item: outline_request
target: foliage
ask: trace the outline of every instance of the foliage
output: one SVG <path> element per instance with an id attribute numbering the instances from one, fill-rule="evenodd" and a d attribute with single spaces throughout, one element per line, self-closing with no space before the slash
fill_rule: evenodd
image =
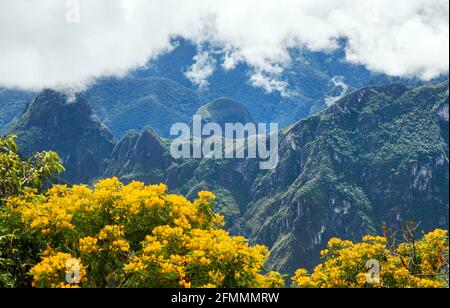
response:
<path id="1" fill-rule="evenodd" d="M 264 274 L 264 263 L 268 256 L 268 248 L 261 246 L 250 247 L 244 237 L 233 237 L 221 228 L 224 218 L 212 212 L 212 208 L 215 203 L 215 196 L 208 192 L 200 192 L 194 203 L 181 196 L 167 194 L 165 185 L 147 186 L 137 181 L 125 186 L 115 177 L 97 183 L 93 189 L 86 186 L 54 186 L 44 195 L 36 195 L 32 192 L 9 201 L 3 216 L 4 224 L 13 229 L 17 229 L 37 243 L 39 259 L 35 261 L 29 273 L 35 287 L 183 287 L 282 287 L 285 279 L 277 273 Z"/>
<path id="2" fill-rule="evenodd" d="M 195 92 L 171 80 L 163 78 L 144 78 L 132 77 L 134 78 L 116 79 L 107 79 L 100 81 L 95 85 L 82 94 L 87 100 L 97 116 L 108 126 L 117 137 L 122 137 L 130 130 L 142 130 L 145 126 L 149 126 L 156 130 L 162 137 L 170 137 L 170 129 L 173 123 L 188 123 L 197 110 L 203 103 L 202 98 Z"/>
<path id="3" fill-rule="evenodd" d="M 0 137 L 0 206 L 4 203 L 9 196 L 16 196 L 24 192 L 25 188 L 40 188 L 44 180 L 53 175 L 62 172 L 64 169 L 57 154 L 53 152 L 45 152 L 35 153 L 31 158 L 26 161 L 19 156 L 17 146 L 15 142 L 15 136 L 9 136 L 4 139 Z"/>
<path id="4" fill-rule="evenodd" d="M 394 250 L 389 248 L 387 237 L 364 236 L 362 243 L 355 243 L 334 238 L 329 241 L 327 249 L 321 252 L 326 261 L 316 267 L 311 276 L 305 269 L 299 269 L 292 279 L 295 285 L 302 288 L 428 288 L 435 288 L 448 287 L 448 232 L 443 230 L 436 230 L 425 235 L 422 240 L 399 244 Z M 375 266 L 380 265 L 378 274 L 376 268 L 368 268 L 369 265 Z M 372 275 L 370 269 L 374 270 Z"/>
<path id="5" fill-rule="evenodd" d="M 27 235 L 22 234 L 21 230 L 10 228 L 3 222 L 6 216 L 6 210 L 3 206 L 7 202 L 8 198 L 16 197 L 22 194 L 27 194 L 32 188 L 37 189 L 43 185 L 43 181 L 51 176 L 64 170 L 56 153 L 52 152 L 43 152 L 34 154 L 28 161 L 22 160 L 18 153 L 18 151 L 14 136 L 9 136 L 4 139 L 0 137 L 0 287 L 24 286 L 19 282 L 24 280 L 28 266 L 28 259 L 29 252 L 34 251 L 34 245 Z M 20 265 L 14 262 L 18 259 L 24 260 Z"/>

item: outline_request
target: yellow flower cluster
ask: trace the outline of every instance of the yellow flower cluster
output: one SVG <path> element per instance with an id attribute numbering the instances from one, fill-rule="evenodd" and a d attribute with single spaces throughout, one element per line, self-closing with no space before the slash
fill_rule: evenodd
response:
<path id="1" fill-rule="evenodd" d="M 98 239 L 91 237 L 85 237 L 87 238 L 80 239 L 79 242 L 79 248 L 80 252 L 88 254 L 93 253 L 101 251 L 100 250 L 98 246 Z"/>
<path id="2" fill-rule="evenodd" d="M 216 198 L 214 194 L 208 191 L 202 191 L 198 193 L 198 196 L 200 200 L 208 202 L 215 201 L 216 199 Z"/>
<path id="3" fill-rule="evenodd" d="M 123 240 L 115 240 L 117 241 L 113 241 L 110 246 L 110 250 L 114 252 L 128 253 L 130 250 L 130 245 L 127 241 Z"/>
<path id="4" fill-rule="evenodd" d="M 261 246 L 251 247 L 243 237 L 233 237 L 222 229 L 224 218 L 212 211 L 216 200 L 214 194 L 204 191 L 199 193 L 197 199 L 191 202 L 183 196 L 168 194 L 165 184 L 148 186 L 136 181 L 126 185 L 115 178 L 100 181 L 92 188 L 83 185 L 71 186 L 55 186 L 42 196 L 32 194 L 11 200 L 7 206 L 15 215 L 19 215 L 25 229 L 40 242 L 40 246 L 47 247 L 46 256 L 31 270 L 35 287 L 184 287 L 275 287 L 283 285 L 285 279 L 277 273 L 264 274 L 264 264 L 268 256 L 268 248 Z M 65 275 L 67 270 L 65 263 L 73 257 L 78 258 L 82 280 L 77 284 L 67 282 Z"/>
<path id="5" fill-rule="evenodd" d="M 302 288 L 363 288 L 370 287 L 375 288 L 379 287 L 394 288 L 438 288 L 443 287 L 444 281 L 441 276 L 446 252 L 448 257 L 448 244 L 447 231 L 437 230 L 428 234 L 421 240 L 415 243 L 401 244 L 394 252 L 387 248 L 388 239 L 381 237 L 366 236 L 360 244 L 335 238 L 330 240 L 327 249 L 322 252 L 322 256 L 326 259 L 324 263 L 316 267 L 311 275 L 305 269 L 299 269 L 292 279 L 295 285 Z"/>
<path id="6" fill-rule="evenodd" d="M 130 274 L 135 274 L 139 277 L 154 275 L 160 278 L 151 286 L 158 287 L 166 286 L 179 287 L 224 287 L 230 280 L 235 283 L 234 287 L 250 286 L 255 287 L 276 287 L 284 284 L 283 276 L 273 272 L 266 276 L 259 273 L 263 270 L 265 260 L 268 255 L 268 248 L 261 246 L 250 247 L 245 239 L 240 237 L 231 237 L 226 231 L 219 229 L 204 230 L 200 229 L 185 230 L 179 227 L 162 226 L 153 230 L 152 235 L 147 237 L 143 244 L 142 253 L 134 257 L 130 263 L 125 266 L 125 271 Z"/>
<path id="7" fill-rule="evenodd" d="M 28 198 L 27 202 L 19 202 L 20 206 L 18 206 L 16 210 L 21 213 L 22 218 L 25 223 L 29 224 L 31 228 L 37 230 L 43 234 L 49 234 L 49 233 L 73 229 L 74 227 L 71 222 L 73 215 L 70 213 L 74 210 L 75 206 L 70 199 L 66 198 L 61 199 L 61 196 L 67 193 L 67 186 L 56 186 L 48 191 L 48 199 L 38 207 L 36 207 L 34 202 L 29 200 L 35 200 L 32 198 Z M 37 198 L 42 202 L 44 198 Z M 13 202 L 17 202 L 17 199 L 10 201 Z"/>
<path id="8" fill-rule="evenodd" d="M 41 262 L 32 268 L 30 272 L 34 280 L 33 286 L 47 288 L 75 287 L 83 281 L 86 281 L 86 271 L 81 263 L 81 259 L 74 259 L 70 254 L 62 253 L 57 253 L 52 255 L 44 257 Z"/>
<path id="9" fill-rule="evenodd" d="M 258 288 L 266 288 L 264 289 L 271 288 L 271 289 L 278 288 L 284 288 L 285 286 L 285 277 L 280 274 L 280 273 L 272 271 L 267 274 L 269 275 L 262 275 L 258 274 L 257 277 L 257 284 Z"/>
<path id="10" fill-rule="evenodd" d="M 107 225 L 100 231 L 99 235 L 99 239 L 103 241 L 109 240 L 113 240 L 118 239 L 124 236 L 124 226 L 112 225 Z"/>
<path id="11" fill-rule="evenodd" d="M 223 217 L 214 213 L 215 196 L 209 192 L 200 192 L 197 199 L 191 202 L 182 196 L 167 194 L 167 188 L 164 184 L 149 186 L 136 182 L 125 185 L 116 178 L 100 181 L 92 189 L 84 185 L 70 187 L 62 185 L 53 187 L 43 196 L 31 191 L 18 198 L 11 199 L 5 209 L 11 211 L 5 216 L 21 223 L 22 231 L 34 239 L 39 247 L 46 247 L 41 253 L 43 259 L 30 270 L 35 287 L 73 288 L 78 287 L 160 287 L 207 288 L 240 287 L 276 288 L 284 286 L 284 277 L 276 272 L 265 273 L 264 266 L 269 254 L 268 249 L 262 246 L 252 246 L 242 237 L 233 237 L 222 229 Z M 409 287 L 436 288 L 444 285 L 443 269 L 448 263 L 448 242 L 447 231 L 437 230 L 424 236 L 422 240 L 399 245 L 395 251 L 389 248 L 385 237 L 366 236 L 360 244 L 335 238 L 330 240 L 328 246 L 321 254 L 325 261 L 314 269 L 311 274 L 302 269 L 298 270 L 293 279 L 295 285 L 302 288 L 373 287 Z M 378 262 L 379 268 L 367 268 L 369 260 Z"/>
<path id="12" fill-rule="evenodd" d="M 410 243 L 400 245 L 397 251 L 402 258 L 403 262 L 411 263 L 414 253 L 421 258 L 420 271 L 426 275 L 431 275 L 437 272 L 442 268 L 444 261 L 443 252 L 448 251 L 447 234 L 448 231 L 440 230 L 439 229 L 425 235 L 423 239 L 414 245 Z"/>

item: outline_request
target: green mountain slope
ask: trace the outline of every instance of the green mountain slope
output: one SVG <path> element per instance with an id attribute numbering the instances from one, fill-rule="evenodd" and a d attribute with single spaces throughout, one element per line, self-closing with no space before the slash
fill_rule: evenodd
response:
<path id="1" fill-rule="evenodd" d="M 79 99 L 74 103 L 69 103 L 64 96 L 47 90 L 30 105 L 13 130 L 19 134 L 19 143 L 27 152 L 46 149 L 57 150 L 68 167 L 67 179 L 89 181 L 97 177 L 119 176 L 124 181 L 140 180 L 149 184 L 166 182 L 170 190 L 193 198 L 198 191 L 207 189 L 217 193 L 220 211 L 227 216 L 227 227 L 232 233 L 244 235 L 253 242 L 264 244 L 272 248 L 270 267 L 285 272 L 290 272 L 299 267 L 311 268 L 320 261 L 316 258 L 331 237 L 359 240 L 363 234 L 379 231 L 383 223 L 394 228 L 411 219 L 420 224 L 420 230 L 427 231 L 438 227 L 448 228 L 449 169 L 448 160 L 448 82 L 439 85 L 410 89 L 401 84 L 365 88 L 348 95 L 326 110 L 280 132 L 280 162 L 275 170 L 261 171 L 257 160 L 236 159 L 232 160 L 174 160 L 169 153 L 170 142 L 157 134 L 152 128 L 146 128 L 141 132 L 130 132 L 116 144 L 111 135 L 102 124 L 93 119 L 86 101 Z"/>
<path id="2" fill-rule="evenodd" d="M 26 105 L 26 103 L 32 99 L 32 94 L 27 92 L 18 91 L 7 89 L 0 88 L 0 133 L 1 133 L 8 129 L 8 128 L 15 119 L 18 118 L 23 111 Z"/>
<path id="3" fill-rule="evenodd" d="M 11 128 L 8 132 L 18 136 L 18 144 L 22 154 L 26 157 L 37 151 L 50 150 L 56 151 L 60 156 L 66 169 L 62 176 L 67 181 L 71 183 L 87 183 L 104 173 L 104 161 L 110 154 L 116 141 L 109 129 L 105 126 L 95 117 L 86 101 L 80 98 L 71 101 L 65 95 L 49 90 L 44 90 L 28 105 L 25 112 Z"/>
<path id="4" fill-rule="evenodd" d="M 125 135 L 129 130 L 141 130 L 148 125 L 155 129 L 161 135 L 167 137 L 170 135 L 170 127 L 177 122 L 188 123 L 199 107 L 203 105 L 202 99 L 194 92 L 168 79 L 160 78 L 130 78 L 121 80 L 111 79 L 101 81 L 85 92 L 81 95 L 88 101 L 94 112 L 112 131 L 116 136 L 121 137 Z"/>
<path id="5" fill-rule="evenodd" d="M 280 137 L 280 163 L 275 170 L 267 172 L 259 171 L 257 161 L 245 160 L 189 160 L 175 161 L 168 158 L 168 149 L 164 141 L 152 145 L 141 148 L 133 146 L 131 152 L 141 152 L 137 161 L 129 160 L 139 167 L 120 173 L 125 180 L 138 179 L 149 183 L 163 181 L 174 191 L 193 196 L 198 190 L 209 189 L 218 194 L 222 212 L 227 215 L 228 226 L 233 233 L 245 235 L 253 241 L 273 247 L 270 265 L 276 269 L 289 272 L 300 266 L 311 268 L 318 262 L 317 257 L 329 239 L 336 236 L 357 240 L 364 234 L 377 231 L 385 223 L 391 227 L 398 227 L 400 223 L 412 219 L 419 223 L 422 230 L 448 226 L 448 83 L 411 90 L 400 84 L 368 88 L 357 91 L 346 97 L 330 108 L 283 131 Z M 152 172 L 147 177 L 142 171 L 145 166 L 158 171 L 158 178 Z M 151 162 L 155 159 L 154 153 L 161 158 L 156 169 L 152 168 Z M 111 164 L 118 166 L 125 165 L 112 159 Z M 105 175 L 110 176 L 115 174 L 114 170 Z M 141 172 L 136 176 L 136 169 Z"/>
<path id="6" fill-rule="evenodd" d="M 311 268 L 317 260 L 312 256 L 317 256 L 328 240 L 336 236 L 355 240 L 364 234 L 373 231 L 385 223 L 391 227 L 398 227 L 401 222 L 413 220 L 419 223 L 422 230 L 430 230 L 437 227 L 448 228 L 448 133 L 448 121 L 439 116 L 448 106 L 448 83 L 440 85 L 410 90 L 399 84 L 363 89 L 350 95 L 328 110 L 297 124 L 285 131 L 280 148 L 282 159 L 277 169 L 262 176 L 254 183 L 252 190 L 255 197 L 242 219 L 234 226 L 235 232 L 242 233 L 273 248 L 270 264 L 275 268 L 284 268 L 291 271 L 300 265 Z"/>
<path id="7" fill-rule="evenodd" d="M 169 151 L 167 150 L 168 146 L 167 142 L 158 135 L 152 128 L 146 127 L 142 133 L 132 131 L 128 132 L 115 147 L 112 152 L 107 169 L 104 174 L 111 177 L 115 176 L 120 177 L 123 181 L 138 180 L 144 181 L 147 183 L 158 184 L 167 180 L 164 176 L 172 161 Z"/>

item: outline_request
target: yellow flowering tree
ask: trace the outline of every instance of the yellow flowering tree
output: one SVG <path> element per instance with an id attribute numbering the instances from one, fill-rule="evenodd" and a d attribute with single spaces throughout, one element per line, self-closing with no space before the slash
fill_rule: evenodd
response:
<path id="1" fill-rule="evenodd" d="M 166 288 L 213 287 L 280 287 L 284 285 L 284 278 L 276 272 L 264 273 L 264 264 L 268 256 L 268 248 L 261 246 L 251 247 L 243 237 L 231 237 L 223 228 L 223 217 L 214 213 L 215 196 L 209 192 L 200 192 L 194 203 L 181 196 L 168 194 L 164 185 L 146 186 L 138 181 L 125 186 L 116 178 L 102 180 L 92 189 L 86 186 L 54 186 L 44 196 L 32 193 L 9 200 L 5 217 L 13 226 L 26 231 L 39 250 L 39 258 L 30 267 L 29 273 L 34 287 L 162 287 Z"/>
<path id="2" fill-rule="evenodd" d="M 41 189 L 44 182 L 53 176 L 61 173 L 64 169 L 57 154 L 53 152 L 41 152 L 33 154 L 28 160 L 24 160 L 18 153 L 18 148 L 15 142 L 15 136 L 9 136 L 4 138 L 0 137 L 0 288 L 5 287 L 24 286 L 21 282 L 26 280 L 28 264 L 28 257 L 34 249 L 34 245 L 31 239 L 26 235 L 21 233 L 21 229 L 10 228 L 4 221 L 3 216 L 7 214 L 4 207 L 5 204 L 10 198 L 29 193 L 31 189 Z M 23 260 L 23 264 L 16 264 L 18 259 Z"/>
<path id="3" fill-rule="evenodd" d="M 312 275 L 302 268 L 298 270 L 292 280 L 297 287 L 305 288 L 435 288 L 448 287 L 448 232 L 443 230 L 437 230 L 425 235 L 422 240 L 403 243 L 393 249 L 389 248 L 387 237 L 380 237 L 366 236 L 361 243 L 355 243 L 338 239 L 332 239 L 328 244 L 328 248 L 321 253 L 325 261 L 314 269 Z"/>

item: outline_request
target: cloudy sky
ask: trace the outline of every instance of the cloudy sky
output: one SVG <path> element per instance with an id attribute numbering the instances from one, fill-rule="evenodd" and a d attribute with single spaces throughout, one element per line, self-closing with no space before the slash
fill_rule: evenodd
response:
<path id="1" fill-rule="evenodd" d="M 282 89 L 284 81 L 277 78 L 283 70 L 289 67 L 290 60 L 287 50 L 293 48 L 330 51 L 337 48 L 337 40 L 345 37 L 348 41 L 346 55 L 347 61 L 364 65 L 371 70 L 394 76 L 412 76 L 429 79 L 449 72 L 449 0 L 38 0 L 0 0 L 0 87 L 12 87 L 36 90 L 46 87 L 57 88 L 82 88 L 101 76 L 121 76 L 172 49 L 172 37 L 183 37 L 200 46 L 195 65 L 185 74 L 200 87 L 214 71 L 210 51 L 202 46 L 214 46 L 214 50 L 223 54 L 222 69 L 230 70 L 242 62 L 249 65 L 254 73 L 250 78 L 254 84 L 270 89 Z M 76 14 L 79 7 L 79 24 Z"/>

